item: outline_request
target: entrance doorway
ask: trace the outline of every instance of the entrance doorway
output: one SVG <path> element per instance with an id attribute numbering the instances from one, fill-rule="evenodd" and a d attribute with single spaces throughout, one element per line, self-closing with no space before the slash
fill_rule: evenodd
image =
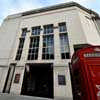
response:
<path id="1" fill-rule="evenodd" d="M 53 69 L 52 64 L 30 64 L 28 69 L 27 67 L 25 70 L 23 83 L 22 88 L 21 94 L 23 95 L 36 96 L 40 97 L 53 98 Z"/>

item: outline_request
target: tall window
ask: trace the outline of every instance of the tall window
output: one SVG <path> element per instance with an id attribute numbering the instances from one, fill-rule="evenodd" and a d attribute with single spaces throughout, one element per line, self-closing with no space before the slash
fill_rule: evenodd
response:
<path id="1" fill-rule="evenodd" d="M 67 32 L 66 27 L 66 23 L 60 23 L 59 25 L 60 39 L 60 44 L 61 54 L 61 58 L 64 59 L 69 59 L 70 57 L 69 49 L 69 45 L 68 36 L 66 30 Z"/>
<path id="2" fill-rule="evenodd" d="M 28 55 L 28 60 L 37 60 L 38 58 L 39 45 L 39 36 L 34 36 L 36 37 L 32 37 L 30 40 L 30 43 Z"/>
<path id="3" fill-rule="evenodd" d="M 44 25 L 44 34 L 48 34 L 53 33 L 53 24 L 48 24 L 50 25 Z"/>
<path id="4" fill-rule="evenodd" d="M 17 52 L 15 60 L 20 60 L 23 49 L 25 38 L 20 38 L 19 46 Z"/>
<path id="5" fill-rule="evenodd" d="M 46 60 L 50 59 L 54 59 L 54 41 L 53 28 L 53 24 L 49 24 L 51 25 L 45 25 L 44 28 L 43 40 L 43 44 L 42 55 L 42 59 L 48 59 Z M 51 35 L 51 33 L 52 33 L 52 34 Z"/>
<path id="6" fill-rule="evenodd" d="M 35 27 L 33 27 L 32 30 L 32 35 L 40 35 L 41 27 L 39 26 Z"/>
<path id="7" fill-rule="evenodd" d="M 23 28 L 22 31 L 21 37 L 19 41 L 20 41 L 19 44 L 19 45 L 16 56 L 15 60 L 20 60 L 22 53 L 24 44 L 25 38 L 27 32 L 27 28 Z"/>
<path id="8" fill-rule="evenodd" d="M 51 36 L 43 36 L 43 48 L 42 59 L 54 59 L 54 42 L 53 35 L 49 35 Z"/>
<path id="9" fill-rule="evenodd" d="M 22 29 L 22 35 L 20 36 L 25 37 L 27 32 L 27 28 L 23 28 L 25 29 Z"/>

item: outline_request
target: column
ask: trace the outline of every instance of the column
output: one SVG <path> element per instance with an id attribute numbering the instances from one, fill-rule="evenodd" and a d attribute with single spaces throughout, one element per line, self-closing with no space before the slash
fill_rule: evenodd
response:
<path id="1" fill-rule="evenodd" d="M 60 46 L 60 42 L 59 31 L 58 23 L 55 23 L 54 26 L 55 27 L 54 30 L 54 55 L 55 53 L 54 57 L 55 55 L 55 60 L 59 62 L 59 61 L 61 58 Z"/>
<path id="2" fill-rule="evenodd" d="M 43 41 L 43 26 L 41 26 L 41 30 L 42 29 L 40 33 L 40 37 L 39 46 L 38 59 L 39 61 L 42 60 L 42 53 Z"/>

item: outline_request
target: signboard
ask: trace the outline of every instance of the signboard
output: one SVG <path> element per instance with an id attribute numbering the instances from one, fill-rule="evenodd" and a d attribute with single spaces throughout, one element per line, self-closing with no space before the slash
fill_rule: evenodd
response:
<path id="1" fill-rule="evenodd" d="M 84 57 L 88 58 L 86 57 L 100 57 L 100 51 L 99 53 L 97 52 L 93 53 L 86 53 L 85 52 Z"/>
<path id="2" fill-rule="evenodd" d="M 20 78 L 20 74 L 15 74 L 14 84 L 15 83 L 19 83 Z"/>

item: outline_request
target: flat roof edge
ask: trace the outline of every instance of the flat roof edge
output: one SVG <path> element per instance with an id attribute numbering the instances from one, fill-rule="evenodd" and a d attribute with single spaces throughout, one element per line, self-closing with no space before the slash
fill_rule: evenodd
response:
<path id="1" fill-rule="evenodd" d="M 50 11 L 54 10 L 61 9 L 69 7 L 74 7 L 74 6 L 79 8 L 85 11 L 90 14 L 94 14 L 96 17 L 100 18 L 98 13 L 96 13 L 96 12 L 89 9 L 75 2 L 66 2 L 68 3 L 64 3 L 51 6 L 41 8 L 28 11 L 15 14 L 10 15 L 9 14 L 7 18 L 5 18 L 5 20 L 10 19 L 19 18 L 17 17 L 25 16 L 33 14 L 42 13 L 43 12 Z"/>
<path id="2" fill-rule="evenodd" d="M 75 2 L 66 2 L 68 3 L 64 3 L 51 6 L 37 9 L 29 11 L 24 12 L 23 11 L 22 16 L 32 15 L 30 14 L 35 14 L 43 12 L 55 10 L 64 8 L 71 7 L 75 6 L 80 8 L 85 11 L 91 14 L 93 14 L 97 16 L 99 16 L 99 14 L 94 11 L 90 10 L 91 9 L 86 8 L 83 6 Z"/>

